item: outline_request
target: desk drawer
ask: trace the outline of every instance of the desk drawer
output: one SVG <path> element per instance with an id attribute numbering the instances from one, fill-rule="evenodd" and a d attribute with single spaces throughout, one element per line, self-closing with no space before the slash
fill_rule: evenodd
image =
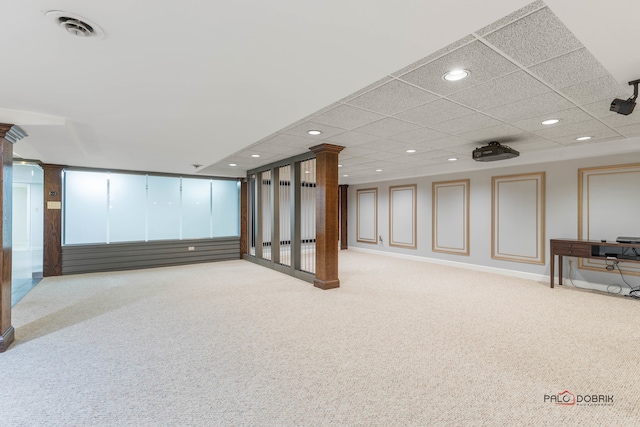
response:
<path id="1" fill-rule="evenodd" d="M 591 245 L 587 243 L 555 243 L 554 246 L 553 253 L 556 255 L 568 256 L 581 257 L 591 257 Z"/>

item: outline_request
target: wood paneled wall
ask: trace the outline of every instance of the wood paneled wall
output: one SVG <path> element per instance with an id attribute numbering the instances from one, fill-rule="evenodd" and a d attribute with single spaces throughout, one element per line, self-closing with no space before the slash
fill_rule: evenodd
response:
<path id="1" fill-rule="evenodd" d="M 60 276 L 62 272 L 62 172 L 65 166 L 61 165 L 47 164 L 40 164 L 44 171 L 44 230 L 43 253 L 43 277 L 56 276 Z"/>

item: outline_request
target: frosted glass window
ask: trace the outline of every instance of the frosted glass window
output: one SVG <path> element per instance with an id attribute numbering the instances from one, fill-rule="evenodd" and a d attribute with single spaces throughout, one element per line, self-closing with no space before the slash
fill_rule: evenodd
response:
<path id="1" fill-rule="evenodd" d="M 148 240 L 157 240 L 180 239 L 180 179 L 175 177 L 148 176 L 148 190 L 147 199 L 148 221 Z"/>
<path id="2" fill-rule="evenodd" d="M 144 175 L 138 175 L 111 173 L 109 181 L 109 242 L 145 241 L 146 237 L 146 185 L 147 177 Z"/>
<path id="3" fill-rule="evenodd" d="M 105 243 L 107 238 L 107 173 L 102 173 L 79 171 L 65 171 L 65 213 L 64 244 Z"/>
<path id="4" fill-rule="evenodd" d="M 183 226 L 182 231 L 182 238 L 186 239 L 197 238 L 206 238 L 210 237 L 211 231 L 211 205 L 210 201 L 211 187 L 211 180 L 187 178 L 182 178 L 182 210 L 183 214 L 182 221 Z"/>
<path id="5" fill-rule="evenodd" d="M 239 216 L 240 218 L 239 184 L 237 181 L 225 180 L 212 180 L 212 237 L 239 236 Z"/>

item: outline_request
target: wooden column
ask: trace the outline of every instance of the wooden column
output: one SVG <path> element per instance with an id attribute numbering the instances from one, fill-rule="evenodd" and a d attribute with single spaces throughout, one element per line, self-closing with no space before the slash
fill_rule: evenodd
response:
<path id="1" fill-rule="evenodd" d="M 240 259 L 243 259 L 244 254 L 248 253 L 248 213 L 247 184 L 246 180 L 241 180 L 240 195 Z"/>
<path id="2" fill-rule="evenodd" d="M 11 285 L 12 277 L 12 193 L 13 180 L 12 176 L 13 154 L 13 148 L 12 144 L 26 136 L 18 127 L 11 124 L 0 123 L 0 186 L 1 190 L 0 201 L 0 214 L 2 218 L 0 222 L 0 239 L 2 246 L 0 253 L 0 353 L 6 351 L 14 339 L 15 333 L 12 323 L 11 312 L 11 305 L 12 289 Z"/>
<path id="3" fill-rule="evenodd" d="M 314 282 L 314 286 L 325 290 L 339 287 L 338 268 L 338 240 L 339 236 L 338 211 L 338 156 L 344 147 L 330 144 L 323 144 L 309 148 L 316 154 L 316 276 Z"/>
<path id="4" fill-rule="evenodd" d="M 339 194 L 340 202 L 339 200 L 340 218 L 340 249 L 344 250 L 348 249 L 348 201 L 347 194 L 348 185 L 339 185 Z"/>
<path id="5" fill-rule="evenodd" d="M 43 247 L 43 277 L 58 276 L 62 275 L 62 212 L 61 208 L 62 202 L 62 172 L 65 166 L 52 164 L 40 164 L 44 171 L 44 228 L 43 232 L 44 236 Z"/>

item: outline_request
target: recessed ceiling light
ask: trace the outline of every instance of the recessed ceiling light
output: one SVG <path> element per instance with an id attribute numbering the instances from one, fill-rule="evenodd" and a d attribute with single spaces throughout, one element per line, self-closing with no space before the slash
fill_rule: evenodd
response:
<path id="1" fill-rule="evenodd" d="M 448 161 L 456 161 L 459 159 L 455 157 L 450 157 L 452 158 L 448 158 Z"/>
<path id="2" fill-rule="evenodd" d="M 234 167 L 236 167 L 238 165 L 234 163 L 229 163 L 229 166 Z"/>
<path id="3" fill-rule="evenodd" d="M 305 170 L 305 174 L 309 174 L 311 172 L 307 170 L 306 172 Z"/>
<path id="4" fill-rule="evenodd" d="M 584 136 L 576 138 L 577 141 L 583 141 L 588 140 L 592 138 L 591 136 Z"/>
<path id="5" fill-rule="evenodd" d="M 414 149 L 410 149 L 406 150 L 406 153 L 414 153 L 417 151 Z"/>
<path id="6" fill-rule="evenodd" d="M 338 164 L 339 169 L 340 167 L 344 167 L 343 166 L 342 164 Z"/>
<path id="7" fill-rule="evenodd" d="M 309 129 L 308 134 L 313 135 L 318 135 L 322 134 L 322 131 L 318 130 L 310 130 Z"/>
<path id="8" fill-rule="evenodd" d="M 467 70 L 461 69 L 454 69 L 443 75 L 442 78 L 447 81 L 456 81 L 461 80 L 469 76 L 470 74 L 471 73 Z"/>
<path id="9" fill-rule="evenodd" d="M 252 154 L 251 157 L 255 158 L 259 158 L 260 156 L 260 154 Z"/>
<path id="10" fill-rule="evenodd" d="M 557 119 L 549 119 L 541 122 L 541 124 L 546 125 L 550 125 L 558 123 L 561 120 Z"/>
<path id="11" fill-rule="evenodd" d="M 349 175 L 348 174 L 344 174 L 343 177 L 348 177 Z"/>
<path id="12" fill-rule="evenodd" d="M 382 172 L 382 169 L 376 169 L 376 172 Z"/>

